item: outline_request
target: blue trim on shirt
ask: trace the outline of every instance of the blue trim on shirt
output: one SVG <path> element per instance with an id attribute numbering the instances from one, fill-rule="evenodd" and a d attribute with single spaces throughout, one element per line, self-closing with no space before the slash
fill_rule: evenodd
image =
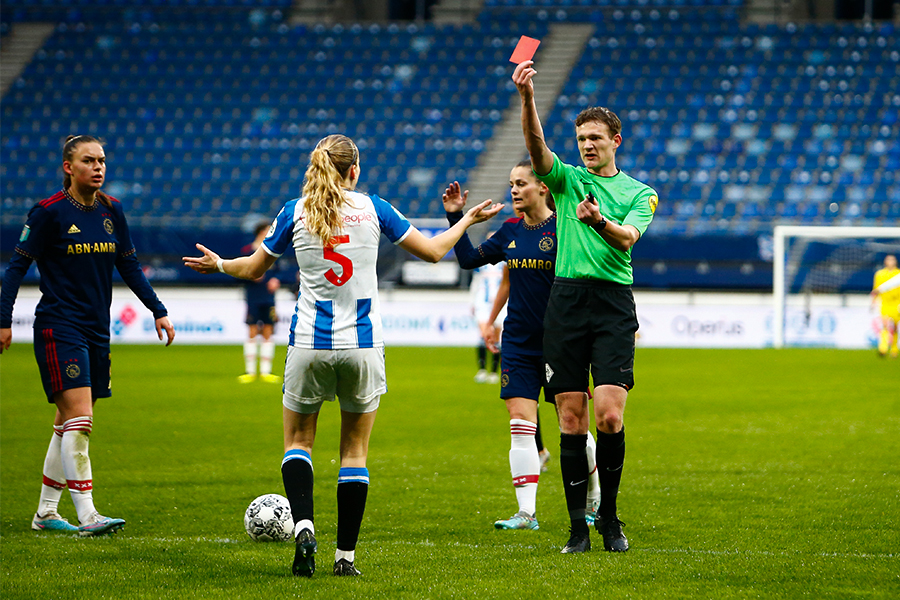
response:
<path id="1" fill-rule="evenodd" d="M 299 293 L 298 295 L 298 302 L 295 306 L 294 314 L 292 316 L 290 327 L 289 339 L 288 346 L 294 346 L 295 342 L 295 330 L 298 322 L 299 302 Z"/>
<path id="2" fill-rule="evenodd" d="M 273 224 L 274 228 L 268 236 L 264 239 L 263 243 L 272 255 L 281 256 L 291 245 L 293 241 L 293 230 L 296 206 L 299 198 L 287 202 L 278 214 Z"/>
<path id="3" fill-rule="evenodd" d="M 329 300 L 327 301 L 316 301 L 315 306 L 316 312 L 313 335 L 313 349 L 333 349 L 333 330 L 334 318 L 333 301 Z"/>
<path id="4" fill-rule="evenodd" d="M 357 320 L 356 324 L 358 341 L 359 348 L 373 348 L 373 329 L 370 315 L 372 302 L 371 298 L 365 298 L 363 299 L 357 299 Z"/>

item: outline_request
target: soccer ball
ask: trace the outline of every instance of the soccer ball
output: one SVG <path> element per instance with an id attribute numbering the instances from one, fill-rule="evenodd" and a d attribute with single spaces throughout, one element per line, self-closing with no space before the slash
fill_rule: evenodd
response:
<path id="1" fill-rule="evenodd" d="M 245 529 L 250 538 L 256 541 L 286 541 L 292 539 L 293 529 L 293 521 L 289 503 L 287 499 L 277 494 L 267 494 L 258 497 L 251 502 L 245 513 L 244 520 Z"/>

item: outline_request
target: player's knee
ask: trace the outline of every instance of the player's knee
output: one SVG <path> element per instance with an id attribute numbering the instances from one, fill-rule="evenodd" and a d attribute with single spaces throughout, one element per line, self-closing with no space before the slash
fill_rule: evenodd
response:
<path id="1" fill-rule="evenodd" d="M 603 433 L 612 434 L 616 433 L 621 430 L 623 423 L 623 416 L 621 412 L 613 409 L 602 411 L 602 412 L 596 415 L 597 429 Z"/>
<path id="2" fill-rule="evenodd" d="M 568 411 L 559 411 L 559 424 L 561 432 L 567 434 L 582 434 L 586 433 L 586 428 L 584 424 L 585 419 L 580 415 L 574 412 Z"/>

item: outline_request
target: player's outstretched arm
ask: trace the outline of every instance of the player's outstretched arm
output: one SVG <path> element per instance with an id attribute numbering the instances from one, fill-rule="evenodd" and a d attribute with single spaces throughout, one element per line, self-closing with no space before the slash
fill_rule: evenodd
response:
<path id="1" fill-rule="evenodd" d="M 546 175 L 551 171 L 553 164 L 553 155 L 546 143 L 542 127 L 534 100 L 534 88 L 532 79 L 536 72 L 532 67 L 534 63 L 529 60 L 518 64 L 514 71 L 512 78 L 520 95 L 522 102 L 521 120 L 526 147 L 529 153 L 534 171 L 540 175 Z"/>
<path id="2" fill-rule="evenodd" d="M 431 238 L 426 237 L 414 227 L 398 246 L 402 248 L 419 258 L 431 262 L 437 262 L 449 252 L 467 229 L 472 225 L 486 221 L 494 217 L 503 208 L 503 204 L 492 205 L 492 200 L 489 199 L 471 208 L 462 219 L 447 230 Z"/>
<path id="3" fill-rule="evenodd" d="M 207 274 L 219 271 L 236 278 L 252 280 L 260 278 L 275 262 L 278 258 L 265 251 L 262 244 L 252 255 L 233 259 L 222 259 L 219 255 L 199 243 L 195 246 L 204 254 L 199 257 L 183 257 L 184 265 L 200 273 Z"/>

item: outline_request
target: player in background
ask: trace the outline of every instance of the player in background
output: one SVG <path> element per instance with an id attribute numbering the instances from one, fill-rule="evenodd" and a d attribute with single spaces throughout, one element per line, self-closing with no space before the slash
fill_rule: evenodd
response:
<path id="1" fill-rule="evenodd" d="M 586 454 L 588 462 L 589 475 L 587 501 L 585 517 L 587 524 L 593 524 L 600 501 L 600 493 L 598 473 L 595 462 L 595 455 L 596 449 L 594 437 L 588 431 Z M 540 471 L 546 473 L 551 455 L 548 449 L 544 446 L 541 433 L 541 423 L 539 410 L 537 412 L 535 441 L 540 459 Z M 497 315 L 505 307 L 509 297 L 509 269 L 505 266 L 503 280 L 496 296 L 492 310 L 492 314 Z M 493 351 L 501 333 L 498 329 L 489 331 L 489 336 L 485 339 L 487 347 Z M 554 395 L 545 391 L 545 401 L 554 403 Z M 527 160 L 521 165 L 530 168 L 530 164 Z"/>
<path id="2" fill-rule="evenodd" d="M 136 257 L 121 203 L 100 191 L 106 177 L 106 159 L 102 143 L 92 136 L 68 136 L 62 150 L 63 190 L 36 204 L 31 210 L 3 278 L 0 294 L 0 352 L 10 349 L 12 314 L 19 287 L 32 262 L 36 262 L 40 273 L 41 298 L 34 313 L 34 351 L 46 397 L 55 407 L 53 434 L 43 465 L 43 481 L 38 509 L 32 521 L 32 529 L 78 532 L 79 536 L 94 536 L 112 533 L 124 527 L 125 520 L 100 515 L 93 502 L 93 479 L 88 445 L 93 427 L 93 406 L 97 399 L 111 397 L 110 318 L 113 269 L 117 270 L 130 289 L 153 314 L 159 339 L 166 331 L 168 347 L 176 334 L 165 309 L 147 280 Z M 79 520 L 78 528 L 59 515 L 58 505 L 64 489 L 69 489 Z"/>
<path id="3" fill-rule="evenodd" d="M 281 379 L 272 373 L 272 363 L 275 351 L 275 343 L 271 340 L 277 318 L 275 307 L 275 292 L 280 288 L 280 282 L 276 277 L 262 278 L 244 282 L 247 309 L 248 338 L 243 347 L 245 366 L 245 373 L 237 378 L 242 383 L 250 383 L 257 379 L 257 356 L 259 360 L 259 378 L 268 383 L 277 383 Z M 255 229 L 255 240 L 241 250 L 246 254 L 252 254 L 260 245 L 265 238 L 270 225 L 268 222 L 260 222 Z M 262 342 L 258 344 L 257 339 L 261 333 Z"/>
<path id="4" fill-rule="evenodd" d="M 557 390 L 556 403 L 561 428 L 560 461 L 571 525 L 571 536 L 562 553 L 580 553 L 590 549 L 590 533 L 583 516 L 587 490 L 587 464 L 584 457 L 589 420 L 588 403 L 582 392 L 592 375 L 594 386 L 594 412 L 597 428 L 596 462 L 600 475 L 601 501 L 595 524 L 608 551 L 626 551 L 629 545 L 617 515 L 616 501 L 624 462 L 625 445 L 623 416 L 628 391 L 633 388 L 634 344 L 638 325 L 632 290 L 631 247 L 638 241 L 652 219 L 658 198 L 654 190 L 617 169 L 614 155 L 622 140 L 620 119 L 605 107 L 594 107 L 583 110 L 575 119 L 576 139 L 583 166 L 566 165 L 547 146 L 534 100 L 533 61 L 519 62 L 512 77 L 521 98 L 522 127 L 533 170 L 554 196 L 558 212 L 559 256 L 544 325 L 544 352 L 548 388 Z"/>
<path id="5" fill-rule="evenodd" d="M 887 356 L 890 351 L 891 358 L 897 358 L 900 353 L 898 346 L 900 315 L 900 289 L 891 289 L 881 292 L 877 291 L 893 278 L 900 274 L 896 256 L 889 254 L 884 257 L 883 267 L 875 273 L 873 285 L 872 299 L 873 305 L 880 296 L 881 331 L 878 346 L 878 351 L 881 356 Z"/>
<path id="6" fill-rule="evenodd" d="M 488 350 L 499 356 L 501 352 L 500 347 L 500 340 L 502 332 L 502 322 L 506 317 L 506 308 L 509 296 L 510 283 L 508 266 L 504 265 L 502 272 L 502 278 L 493 302 L 488 318 L 494 317 L 493 325 L 485 328 L 483 335 L 483 340 Z M 540 414 L 538 410 L 536 425 L 535 440 L 540 459 L 540 472 L 546 472 L 551 456 L 549 452 L 544 446 L 541 433 Z M 517 212 L 516 213 L 517 218 L 522 216 Z"/>
<path id="7" fill-rule="evenodd" d="M 553 277 L 557 251 L 556 232 L 556 216 L 550 191 L 533 176 L 528 161 L 516 165 L 510 172 L 511 195 L 514 211 L 522 216 L 507 220 L 495 234 L 476 248 L 465 234 L 455 246 L 455 253 L 461 267 L 471 269 L 487 264 L 505 261 L 509 272 L 509 286 L 495 302 L 490 317 L 496 318 L 504 300 L 508 296 L 508 310 L 503 329 L 501 393 L 510 417 L 511 446 L 509 456 L 512 479 L 518 503 L 518 511 L 508 519 L 495 521 L 494 526 L 499 529 L 539 529 L 536 513 L 536 498 L 541 462 L 536 442 L 538 403 L 544 385 L 542 351 L 543 321 Z M 454 182 L 446 190 L 443 200 L 448 219 L 452 224 L 460 218 L 467 199 L 467 192 L 461 195 L 458 183 Z M 553 400 L 553 394 L 545 391 L 545 399 Z"/>
<path id="8" fill-rule="evenodd" d="M 341 409 L 340 464 L 337 489 L 338 516 L 337 543 L 333 573 L 340 576 L 360 575 L 354 564 L 355 549 L 365 508 L 369 479 L 366 463 L 369 440 L 380 398 L 387 391 L 376 269 L 377 253 L 381 234 L 423 261 L 436 262 L 446 255 L 469 226 L 490 219 L 503 208 L 488 200 L 469 210 L 456 225 L 429 240 L 385 200 L 355 191 L 360 175 L 359 152 L 355 143 L 344 135 L 329 135 L 320 141 L 310 155 L 302 197 L 288 201 L 277 216 L 265 240 L 252 255 L 226 261 L 198 243 L 202 257 L 184 257 L 184 264 L 203 274 L 219 271 L 240 279 L 258 279 L 291 247 L 298 263 L 301 287 L 288 339 L 283 399 L 284 454 L 281 465 L 283 480 L 295 524 L 296 545 L 292 572 L 300 577 L 314 575 L 316 542 L 313 509 L 313 465 L 311 456 L 321 404 L 339 398 Z"/>
<path id="9" fill-rule="evenodd" d="M 498 350 L 488 348 L 484 342 L 487 332 L 491 329 L 501 324 L 505 315 L 498 315 L 495 321 L 488 321 L 492 306 L 503 278 L 503 266 L 489 264 L 474 270 L 470 288 L 473 316 L 479 328 L 480 335 L 477 349 L 478 370 L 475 377 L 476 383 L 487 383 L 494 384 L 499 383 L 500 354 Z M 487 356 L 490 350 L 491 357 L 490 371 L 487 370 Z"/>

